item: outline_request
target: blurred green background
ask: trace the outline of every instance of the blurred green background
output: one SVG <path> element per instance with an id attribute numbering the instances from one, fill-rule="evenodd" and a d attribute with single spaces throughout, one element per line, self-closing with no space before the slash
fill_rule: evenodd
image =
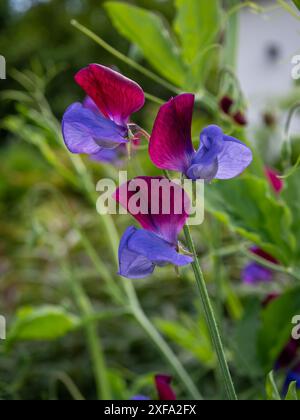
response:
<path id="1" fill-rule="evenodd" d="M 175 388 L 179 398 L 191 398 L 190 390 L 170 360 L 175 355 L 191 376 L 198 389 L 208 399 L 224 398 L 224 391 L 220 385 L 216 362 L 195 290 L 194 280 L 189 269 L 183 270 L 180 278 L 171 267 L 160 270 L 151 278 L 134 284 L 143 309 L 163 338 L 163 345 L 143 317 L 144 312 L 132 315 L 122 295 L 112 298 L 111 284 L 121 285 L 109 245 L 109 236 L 95 208 L 95 183 L 103 177 L 117 178 L 116 168 L 73 158 L 62 145 L 60 134 L 60 120 L 67 105 L 84 97 L 72 78 L 76 71 L 92 62 L 113 66 L 141 84 L 146 92 L 164 100 L 175 94 L 118 60 L 82 34 L 70 24 L 71 19 L 76 19 L 126 55 L 146 67 L 151 68 L 138 49 L 122 37 L 115 28 L 104 9 L 102 0 L 0 0 L 0 52 L 7 60 L 7 81 L 0 80 L 0 313 L 7 318 L 8 341 L 0 341 L 0 399 L 96 399 L 99 394 L 95 385 L 95 357 L 88 352 L 95 327 L 106 357 L 111 395 L 114 399 L 129 399 L 138 392 L 156 398 L 153 382 L 154 373 L 168 373 L 173 375 Z M 204 225 L 195 231 L 195 240 L 221 328 L 239 396 L 244 399 L 260 399 L 266 396 L 264 381 L 290 334 L 281 324 L 289 321 L 287 307 L 300 310 L 299 287 L 289 274 L 288 267 L 299 267 L 299 230 L 298 205 L 294 205 L 295 197 L 299 197 L 298 187 L 299 173 L 291 178 L 282 201 L 278 202 L 264 177 L 263 167 L 266 162 L 280 169 L 285 168 L 282 156 L 269 157 L 269 147 L 276 138 L 282 141 L 282 125 L 287 111 L 300 97 L 296 84 L 295 89 L 277 102 L 271 125 L 265 115 L 254 129 L 257 149 L 254 163 L 245 179 L 234 181 L 223 189 L 217 185 L 207 200 L 210 208 Z M 228 92 L 236 96 L 239 89 L 233 77 L 219 89 L 219 73 L 227 58 L 226 27 L 221 20 L 210 46 L 218 44 L 209 60 L 208 73 L 201 86 L 207 94 L 203 108 L 198 101 L 195 119 L 195 136 L 205 124 L 219 122 L 230 132 L 247 142 L 248 132 L 223 115 L 218 106 L 219 96 Z M 253 289 L 241 284 L 241 271 L 250 258 L 246 251 L 253 242 L 262 243 L 270 251 L 282 258 L 284 270 L 276 275 L 276 282 Z M 278 336 L 261 314 L 264 310 L 262 302 L 269 293 L 287 293 L 287 303 L 276 312 L 276 321 L 282 334 Z M 137 0 L 124 2 L 160 12 L 169 28 L 177 14 L 173 0 Z M 131 176 L 157 173 L 150 163 L 145 145 L 128 167 Z M 159 105 L 150 100 L 135 121 L 150 131 Z M 120 235 L 129 224 L 129 217 L 114 218 Z M 298 136 L 294 135 L 291 164 L 296 162 L 299 152 Z M 237 103 L 244 111 L 248 103 L 238 92 Z M 92 302 L 77 297 L 82 287 Z M 242 3 L 229 0 L 218 4 L 228 7 Z M 258 351 L 256 344 L 263 335 L 264 339 Z M 284 373 L 277 378 L 280 384 L 284 379 Z"/>

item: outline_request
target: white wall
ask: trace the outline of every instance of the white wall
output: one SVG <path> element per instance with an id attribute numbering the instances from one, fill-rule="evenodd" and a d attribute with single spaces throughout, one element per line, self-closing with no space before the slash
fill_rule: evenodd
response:
<path id="1" fill-rule="evenodd" d="M 238 75 L 243 89 L 249 102 L 249 118 L 252 123 L 258 122 L 261 112 L 265 110 L 270 99 L 286 95 L 293 89 L 294 81 L 291 76 L 292 66 L 291 61 L 293 56 L 300 53 L 300 21 L 282 9 L 277 9 L 269 12 L 263 15 L 253 13 L 248 9 L 244 9 L 241 14 L 240 25 L 240 39 L 238 63 Z M 274 6 L 275 1 L 260 1 L 259 4 L 263 6 Z M 272 59 L 272 50 L 274 55 Z"/>

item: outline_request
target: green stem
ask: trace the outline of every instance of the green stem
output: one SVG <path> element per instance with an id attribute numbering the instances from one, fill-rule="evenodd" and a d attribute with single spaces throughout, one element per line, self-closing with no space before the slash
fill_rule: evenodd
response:
<path id="1" fill-rule="evenodd" d="M 226 41 L 224 61 L 225 66 L 227 66 L 232 69 L 236 68 L 237 57 L 238 43 L 239 39 L 238 35 L 239 27 L 239 13 L 233 13 L 228 16 L 227 24 Z M 237 0 L 227 0 L 229 7 L 233 7 L 240 2 Z"/>
<path id="2" fill-rule="evenodd" d="M 54 387 L 56 384 L 56 382 L 60 381 L 66 388 L 69 392 L 72 397 L 75 401 L 85 401 L 85 398 L 75 384 L 68 375 L 67 375 L 63 372 L 58 372 L 54 374 Z"/>
<path id="3" fill-rule="evenodd" d="M 285 127 L 285 136 L 284 143 L 282 147 L 283 153 L 282 151 L 284 161 L 285 161 L 283 166 L 288 167 L 292 165 L 292 149 L 291 132 L 290 134 L 291 129 L 291 125 L 294 117 L 299 110 L 300 108 L 300 102 L 297 102 L 297 103 L 293 105 L 291 109 L 289 111 Z M 295 166 L 297 167 L 298 161 L 296 164 L 291 170 L 292 171 L 294 170 Z"/>
<path id="4" fill-rule="evenodd" d="M 166 89 L 177 95 L 181 94 L 184 89 L 184 87 L 181 89 L 173 85 L 157 75 L 157 74 L 137 63 L 133 60 L 110 45 L 100 37 L 90 30 L 75 20 L 72 20 L 71 23 L 73 26 L 114 56 L 128 65 L 137 70 L 144 75 L 160 85 Z M 207 108 L 211 112 L 216 112 L 217 108 L 217 104 L 215 98 L 210 93 L 204 90 L 196 96 L 196 100 L 198 103 L 201 99 L 201 104 Z M 160 99 L 148 93 L 145 96 L 150 100 L 160 105 Z"/>
<path id="5" fill-rule="evenodd" d="M 237 396 L 226 359 L 224 349 L 214 313 L 207 289 L 206 285 L 193 240 L 190 231 L 189 226 L 185 224 L 184 231 L 188 247 L 190 251 L 194 256 L 194 263 L 192 264 L 197 284 L 199 290 L 204 311 L 206 320 L 214 347 L 215 348 L 219 363 L 222 377 L 227 396 L 229 400 L 237 400 Z"/>
<path id="6" fill-rule="evenodd" d="M 294 7 L 293 7 L 284 0 L 277 0 L 277 3 L 284 9 L 294 17 L 299 20 L 300 20 L 300 17 L 298 11 L 296 11 Z"/>
<path id="7" fill-rule="evenodd" d="M 149 93 L 146 93 L 145 91 L 145 95 L 146 99 L 160 106 L 164 104 L 166 102 L 160 98 L 157 97 Z"/>
<path id="8" fill-rule="evenodd" d="M 90 30 L 75 20 L 72 20 L 71 23 L 72 25 L 95 42 L 107 51 L 128 65 L 134 68 L 147 77 L 169 90 L 177 94 L 181 93 L 180 89 L 161 78 L 151 71 L 142 66 L 110 45 L 106 42 L 100 37 Z"/>

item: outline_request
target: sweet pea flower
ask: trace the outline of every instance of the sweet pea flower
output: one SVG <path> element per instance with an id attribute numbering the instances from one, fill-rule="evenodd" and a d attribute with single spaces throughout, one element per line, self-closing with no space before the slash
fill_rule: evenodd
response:
<path id="1" fill-rule="evenodd" d="M 73 153 L 90 155 L 92 159 L 103 161 L 114 161 L 115 155 L 107 153 L 107 150 L 113 150 L 129 142 L 128 138 L 129 132 L 128 127 L 130 116 L 142 108 L 145 102 L 145 97 L 142 88 L 134 82 L 115 71 L 109 68 L 96 64 L 92 64 L 76 73 L 75 80 L 78 85 L 84 90 L 88 97 L 82 104 L 78 102 L 71 105 L 66 111 L 63 117 L 62 128 L 65 143 L 69 151 Z"/>
<path id="2" fill-rule="evenodd" d="M 283 391 L 283 393 L 284 397 L 287 393 L 289 389 L 290 384 L 294 382 L 296 382 L 296 387 L 299 391 L 300 389 L 300 363 L 298 366 L 288 373 L 286 378 Z"/>
<path id="3" fill-rule="evenodd" d="M 182 94 L 172 99 L 167 103 L 161 107 L 155 122 L 150 142 L 149 151 L 151 159 L 158 168 L 180 172 L 192 180 L 196 180 L 200 179 L 210 181 L 213 179 L 230 179 L 239 175 L 248 167 L 252 160 L 252 152 L 247 146 L 235 138 L 225 135 L 221 129 L 217 125 L 212 125 L 204 129 L 200 136 L 201 145 L 197 152 L 193 147 L 191 131 L 195 96 L 191 94 Z"/>
<path id="4" fill-rule="evenodd" d="M 184 225 L 188 217 L 188 213 L 190 206 L 189 198 L 180 186 L 162 177 L 138 177 L 121 186 L 114 195 L 115 200 L 123 206 L 141 225 L 142 230 L 132 226 L 127 229 L 122 238 L 119 249 L 119 274 L 124 277 L 132 279 L 139 279 L 144 278 L 152 274 L 157 266 L 162 267 L 171 264 L 178 266 L 184 266 L 189 264 L 194 261 L 190 256 L 182 255 L 177 252 L 178 246 L 178 236 Z M 167 190 L 167 194 L 165 188 L 156 188 L 163 182 Z"/>
<path id="5" fill-rule="evenodd" d="M 276 361 L 274 368 L 275 371 L 286 371 L 285 380 L 282 393 L 283 397 L 285 397 L 289 389 L 289 387 L 292 382 L 296 382 L 296 386 L 300 391 L 300 365 L 299 361 L 300 341 L 293 338 L 291 338 L 282 351 Z M 268 296 L 263 303 L 263 306 L 266 307 L 277 299 L 280 298 L 280 294 L 273 293 Z"/>
<path id="6" fill-rule="evenodd" d="M 167 375 L 156 375 L 155 378 L 155 382 L 156 388 L 158 395 L 159 400 L 168 401 L 176 400 L 177 399 L 176 395 L 171 386 L 172 378 L 171 376 Z M 136 396 L 132 398 L 132 400 L 139 401 L 146 400 L 150 400 L 150 398 L 146 396 L 140 395 L 136 395 Z"/>
<path id="7" fill-rule="evenodd" d="M 278 172 L 270 168 L 266 168 L 265 170 L 265 174 L 272 188 L 276 194 L 280 194 L 282 191 L 284 187 L 284 183 L 282 179 L 279 176 Z"/>
<path id="8" fill-rule="evenodd" d="M 232 98 L 228 96 L 223 96 L 225 97 L 222 97 L 219 103 L 219 106 L 223 112 L 231 118 L 232 118 L 235 123 L 241 126 L 245 126 L 249 123 L 248 122 L 244 113 L 241 111 L 232 112 L 232 108 L 234 107 L 235 103 L 235 102 Z"/>
<path id="9" fill-rule="evenodd" d="M 285 381 L 283 389 L 283 397 L 287 394 L 289 387 L 292 382 L 296 382 L 297 389 L 300 389 L 300 371 L 299 354 L 300 344 L 299 340 L 291 339 L 287 345 L 282 352 L 277 361 L 276 366 L 276 370 L 284 369 L 288 369 L 287 372 Z"/>
<path id="10" fill-rule="evenodd" d="M 172 377 L 167 375 L 157 375 L 155 378 L 156 388 L 159 396 L 159 400 L 163 400 L 167 401 L 176 400 L 176 395 L 171 386 Z"/>
<path id="11" fill-rule="evenodd" d="M 263 266 L 256 262 L 251 262 L 246 265 L 242 273 L 242 279 L 245 284 L 252 285 L 256 285 L 262 283 L 268 283 L 272 281 L 274 274 L 273 270 Z M 277 260 L 269 254 L 258 247 L 252 247 L 250 250 L 252 253 L 274 264 L 278 264 Z"/>

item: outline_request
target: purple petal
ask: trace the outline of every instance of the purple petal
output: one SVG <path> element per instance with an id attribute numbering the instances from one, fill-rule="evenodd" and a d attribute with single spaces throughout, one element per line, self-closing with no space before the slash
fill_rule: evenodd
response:
<path id="1" fill-rule="evenodd" d="M 114 197 L 140 224 L 145 229 L 155 233 L 167 241 L 173 244 L 177 244 L 177 239 L 188 217 L 188 213 L 190 208 L 190 201 L 187 195 L 180 186 L 162 177 L 138 177 L 121 186 L 116 192 Z M 136 198 L 139 198 L 137 207 L 135 206 L 136 202 Z"/>
<path id="2" fill-rule="evenodd" d="M 155 268 L 155 266 L 152 261 L 151 261 L 144 256 L 130 249 L 128 244 L 130 240 L 135 234 L 137 230 L 135 227 L 129 227 L 125 232 L 121 240 L 119 248 L 119 275 L 132 279 L 139 279 L 144 278 L 152 274 Z"/>
<path id="3" fill-rule="evenodd" d="M 90 156 L 91 159 L 97 162 L 107 163 L 112 164 L 118 167 L 122 165 L 122 158 L 123 158 L 127 155 L 127 151 L 126 144 L 120 144 L 122 145 L 118 146 L 114 149 L 107 149 L 103 148 L 97 153 Z"/>
<path id="4" fill-rule="evenodd" d="M 300 348 L 300 344 L 299 340 L 291 339 L 284 349 L 281 353 L 277 361 L 276 366 L 277 369 L 289 368 L 292 364 L 294 364 L 297 359 L 297 355 Z M 300 368 L 300 364 L 299 367 Z"/>
<path id="5" fill-rule="evenodd" d="M 88 109 L 84 108 L 81 103 L 75 103 L 68 108 L 63 117 L 62 128 L 65 143 L 70 152 L 74 153 L 93 154 L 98 153 L 103 148 L 114 148 L 123 143 L 127 143 L 127 141 L 124 137 L 126 134 L 126 130 L 113 122 L 99 115 L 98 116 Z"/>
<path id="6" fill-rule="evenodd" d="M 171 376 L 165 375 L 157 375 L 155 378 L 156 387 L 158 392 L 159 398 L 159 400 L 168 401 L 176 400 L 177 399 L 176 395 L 171 386 L 172 378 Z"/>
<path id="7" fill-rule="evenodd" d="M 262 266 L 256 262 L 252 262 L 247 265 L 244 269 L 242 273 L 242 278 L 245 284 L 255 285 L 260 283 L 264 283 L 271 282 L 273 278 L 273 274 L 272 270 Z"/>
<path id="8" fill-rule="evenodd" d="M 235 177 L 239 175 L 249 166 L 253 159 L 252 151 L 244 144 L 236 139 L 232 137 L 226 136 L 224 134 L 224 145 L 222 153 L 218 157 L 218 163 L 219 167 L 218 171 L 216 175 L 216 179 L 230 179 Z"/>
<path id="9" fill-rule="evenodd" d="M 150 398 L 142 395 L 137 395 L 131 398 L 132 401 L 141 401 L 146 400 L 144 401 L 149 400 L 150 400 Z"/>
<path id="10" fill-rule="evenodd" d="M 265 251 L 260 248 L 261 247 L 254 246 L 250 248 L 250 251 L 254 254 L 260 257 L 273 264 L 279 264 L 279 261 L 271 255 Z"/>
<path id="11" fill-rule="evenodd" d="M 167 103 L 161 107 L 155 122 L 150 141 L 149 152 L 152 161 L 158 168 L 177 171 L 184 173 L 190 165 L 190 162 L 194 151 L 192 143 L 191 131 L 193 111 L 195 97 L 191 94 L 183 94 L 172 99 Z"/>
<path id="12" fill-rule="evenodd" d="M 145 230 L 139 230 L 134 227 L 129 227 L 125 233 L 121 241 L 119 251 L 119 259 L 120 269 L 119 274 L 130 279 L 137 279 L 144 278 L 152 274 L 156 266 L 162 267 L 168 264 L 173 264 L 177 266 L 184 266 L 190 264 L 194 260 L 191 258 L 177 253 L 175 247 L 155 234 Z"/>
<path id="13" fill-rule="evenodd" d="M 283 396 L 285 397 L 287 394 L 291 383 L 296 382 L 296 388 L 300 390 L 300 368 L 299 371 L 293 371 L 289 372 L 286 378 L 283 389 Z"/>
<path id="14" fill-rule="evenodd" d="M 193 180 L 201 179 L 205 180 L 210 181 L 214 179 L 219 169 L 218 157 L 223 148 L 224 143 L 222 130 L 216 126 L 210 126 L 203 130 L 200 136 L 201 145 L 198 151 L 194 156 L 192 160 L 192 164 L 186 173 L 187 177 Z"/>
<path id="15" fill-rule="evenodd" d="M 97 115 L 99 115 L 99 114 L 103 116 L 103 115 L 100 111 L 95 102 L 88 96 L 84 99 L 83 103 L 83 107 L 88 109 Z"/>
<path id="16" fill-rule="evenodd" d="M 186 174 L 189 178 L 194 180 L 199 179 L 210 181 L 215 178 L 218 179 L 229 179 L 241 174 L 252 161 L 252 153 L 250 149 L 238 140 L 224 135 L 222 130 L 217 125 L 211 125 L 203 130 L 200 136 L 201 144 L 199 149 L 193 158 L 190 166 L 186 172 Z"/>
<path id="17" fill-rule="evenodd" d="M 87 67 L 79 71 L 75 77 L 76 81 L 94 102 L 105 117 L 113 120 L 116 124 L 124 126 L 127 125 L 130 115 L 142 108 L 145 102 L 145 97 L 142 89 L 139 85 L 115 71 L 109 68 L 96 64 L 92 64 Z"/>

